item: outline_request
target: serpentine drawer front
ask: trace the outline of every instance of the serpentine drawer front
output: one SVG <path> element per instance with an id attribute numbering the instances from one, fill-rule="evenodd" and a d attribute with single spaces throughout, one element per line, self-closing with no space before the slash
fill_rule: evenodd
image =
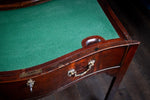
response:
<path id="1" fill-rule="evenodd" d="M 120 83 L 123 78 L 134 55 L 137 48 L 140 43 L 131 39 L 126 30 L 118 19 L 106 0 L 51 0 L 50 2 L 44 3 L 49 0 L 23 0 L 19 3 L 18 0 L 0 0 L 0 10 L 16 9 L 16 10 L 0 11 L 0 34 L 0 41 L 1 45 L 0 54 L 0 100 L 19 100 L 36 98 L 36 99 L 43 96 L 63 89 L 71 85 L 76 82 L 85 78 L 92 75 L 103 72 L 113 77 L 111 84 L 105 97 L 105 100 L 111 100 L 118 88 Z M 33 6 L 30 5 L 40 4 L 39 3 L 43 3 L 39 5 Z M 25 8 L 18 9 L 16 8 L 25 7 Z M 31 6 L 32 7 L 27 7 L 26 6 Z"/>
<path id="2" fill-rule="evenodd" d="M 82 57 L 77 60 L 71 61 L 73 62 L 63 67 L 59 67 L 53 70 L 38 76 L 38 77 L 29 78 L 25 80 L 20 81 L 10 82 L 3 84 L 0 85 L 1 90 L 3 94 L 3 96 L 7 97 L 10 99 L 9 93 L 14 95 L 15 97 L 19 91 L 20 95 L 18 95 L 17 99 L 33 97 L 37 97 L 40 95 L 48 93 L 50 91 L 54 91 L 64 87 L 81 79 L 96 73 L 98 72 L 102 72 L 105 70 L 111 69 L 118 68 L 120 67 L 120 63 L 122 59 L 125 50 L 126 49 L 118 47 L 120 48 L 116 48 L 109 50 L 110 49 L 100 52 L 98 52 L 96 53 L 82 58 Z M 8 89 L 9 87 L 9 91 L 5 89 L 6 85 Z"/>

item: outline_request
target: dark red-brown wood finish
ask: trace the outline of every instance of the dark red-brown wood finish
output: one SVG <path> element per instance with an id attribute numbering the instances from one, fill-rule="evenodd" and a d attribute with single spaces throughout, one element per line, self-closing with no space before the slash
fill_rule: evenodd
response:
<path id="1" fill-rule="evenodd" d="M 50 1 L 51 0 L 0 0 L 0 10 L 8 10 L 20 8 L 31 6 L 39 4 Z"/>
<path id="2" fill-rule="evenodd" d="M 117 90 L 122 79 L 125 74 L 139 44 L 139 42 L 132 40 L 125 29 L 112 10 L 106 0 L 98 0 L 101 6 L 120 37 L 120 38 L 116 39 L 106 40 L 99 36 L 94 36 L 88 37 L 82 41 L 82 48 L 63 56 L 53 60 L 40 65 L 25 69 L 24 69 L 13 71 L 0 72 L 0 98 L 3 99 L 12 99 L 19 100 L 31 98 L 36 98 L 55 92 L 63 89 L 69 86 L 78 81 L 93 75 L 100 73 L 106 73 L 114 77 L 105 98 L 105 100 L 109 100 L 113 99 L 113 96 Z M 92 64 L 91 65 L 91 61 L 96 61 Z M 94 41 L 89 41 L 91 39 Z"/>

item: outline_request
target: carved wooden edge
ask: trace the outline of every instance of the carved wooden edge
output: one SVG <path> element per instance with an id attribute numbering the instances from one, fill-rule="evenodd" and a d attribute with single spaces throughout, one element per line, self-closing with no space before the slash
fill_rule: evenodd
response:
<path id="1" fill-rule="evenodd" d="M 101 43 L 90 45 L 86 47 L 80 49 L 71 53 L 67 54 L 68 56 L 68 58 L 67 57 L 66 61 L 64 59 L 63 57 L 59 57 L 62 58 L 59 60 L 62 60 L 63 58 L 63 61 L 61 62 L 68 62 L 68 60 L 72 63 L 73 63 L 83 58 L 93 55 L 97 53 L 102 52 L 106 50 L 109 50 L 120 47 L 125 49 L 124 53 L 125 52 L 128 52 L 128 48 L 130 47 L 134 47 L 135 45 L 139 45 L 139 42 L 135 41 L 123 41 L 125 40 L 120 41 L 120 39 L 116 40 L 117 39 L 113 40 L 110 40 L 106 41 L 103 43 Z M 122 63 L 120 63 L 120 66 L 109 67 L 111 68 L 109 69 L 107 69 L 97 70 L 91 73 L 85 75 L 85 76 L 77 78 L 78 79 L 73 79 L 71 83 L 67 83 L 61 86 L 56 89 L 43 94 L 32 98 L 33 99 L 39 98 L 47 95 L 53 93 L 60 91 L 66 88 L 79 81 L 83 79 L 99 73 L 108 73 L 113 75 L 117 75 L 118 71 L 123 68 L 120 68 L 125 66 L 122 66 Z M 21 81 L 25 81 L 29 79 L 35 79 L 39 77 L 39 76 L 41 77 L 47 74 L 50 74 L 50 72 L 59 70 L 59 67 L 57 66 L 53 66 L 53 63 L 50 62 L 52 61 L 48 62 L 49 64 L 48 69 L 45 73 L 44 71 L 42 74 L 21 78 L 15 80 L 13 79 L 8 80 L 8 79 L 1 82 L 0 80 L 0 84 L 5 84 L 5 83 Z M 122 59 L 126 58 L 125 57 L 127 58 L 130 56 L 126 53 L 123 54 L 125 55 Z M 64 65 L 60 65 L 60 67 L 66 67 L 65 64 Z M 58 58 L 56 62 L 56 63 L 60 63 L 59 62 Z M 54 67 L 51 69 L 49 69 L 50 67 Z M 42 67 L 41 67 L 39 71 L 36 72 L 38 72 L 40 71 Z M 47 68 L 43 68 L 43 70 L 45 69 Z M 132 56 L 133 55 L 131 51 Z M 125 61 L 123 60 L 122 60 L 123 62 Z M 66 56 L 65 54 L 64 56 Z M 45 67 L 44 65 L 43 67 Z M 126 56 L 127 54 L 127 57 Z M 131 57 L 130 58 L 131 60 Z"/>
<path id="2" fill-rule="evenodd" d="M 125 40 L 132 40 L 124 26 L 122 24 L 113 11 L 107 0 L 97 0 L 101 6 L 106 15 L 115 29 L 120 37 L 121 38 Z"/>
<path id="3" fill-rule="evenodd" d="M 66 88 L 77 82 L 81 80 L 89 77 L 93 75 L 101 73 L 105 73 L 110 75 L 110 74 L 115 77 L 118 75 L 119 81 L 121 81 L 122 80 L 124 75 L 127 70 L 127 69 L 129 66 L 130 62 L 131 62 L 136 50 L 137 50 L 138 44 L 139 46 L 139 42 L 133 41 L 133 43 L 129 45 L 126 45 L 126 48 L 123 59 L 120 65 L 121 66 L 116 66 L 103 69 L 102 70 L 98 70 L 94 72 L 87 74 L 84 76 L 76 79 L 71 82 L 64 85 L 55 90 L 49 92 L 49 93 L 37 96 L 32 98 L 33 99 L 40 98 L 50 94 L 58 92 L 65 89 Z M 110 91 L 112 89 L 108 89 L 109 91 L 108 91 L 106 96 L 105 99 L 106 100 L 112 100 L 113 97 L 117 89 L 117 88 L 115 85 L 113 88 L 113 91 Z M 120 82 L 114 80 L 113 83 L 114 81 L 116 85 L 117 84 L 118 87 Z M 109 87 L 112 88 L 112 86 Z M 111 93 L 110 94 L 110 95 L 107 94 Z M 121 74 L 121 78 L 120 76 Z"/>
<path id="4" fill-rule="evenodd" d="M 13 3 L 12 0 L 11 1 L 11 3 L 2 4 L 0 1 L 0 11 L 5 10 L 10 10 L 20 8 L 31 6 L 39 4 L 50 1 L 52 0 L 20 0 L 20 2 L 16 2 L 15 0 L 14 1 Z M 8 1 L 9 1 L 10 0 L 8 0 Z"/>
<path id="5" fill-rule="evenodd" d="M 43 73 L 45 74 L 57 69 L 63 67 L 68 64 L 69 64 L 68 62 L 72 63 L 74 61 L 82 57 L 88 56 L 89 55 L 93 53 L 95 53 L 100 50 L 103 50 L 112 48 L 120 46 L 124 46 L 129 45 L 138 44 L 140 43 L 136 41 L 132 41 L 126 30 L 121 23 L 118 18 L 117 18 L 112 10 L 106 0 L 98 0 L 98 1 L 109 19 L 113 26 L 116 30 L 120 37 L 121 38 L 109 40 L 102 42 L 97 43 L 92 45 L 86 46 L 82 48 L 70 53 L 58 58 L 42 64 L 32 67 L 24 69 L 12 71 L 8 71 L 0 72 L 0 83 L 15 81 L 24 80 L 30 78 L 37 77 Z M 22 79 L 22 76 L 26 76 L 24 77 Z M 37 70 L 39 71 L 36 71 Z"/>
<path id="6" fill-rule="evenodd" d="M 29 99 L 33 100 L 31 99 L 36 99 L 47 96 L 51 94 L 56 93 L 65 89 L 71 86 L 71 85 L 76 83 L 83 79 L 85 79 L 93 75 L 103 73 L 107 73 L 105 74 L 109 73 L 112 73 L 112 75 L 116 74 L 119 70 L 120 67 L 116 67 L 116 69 L 114 66 L 114 68 L 107 70 L 102 71 L 100 70 L 99 72 L 99 70 L 86 75 L 77 79 L 72 81 L 72 82 L 66 84 L 56 89 L 57 90 L 49 91 L 48 93 L 40 95 L 35 97 L 32 97 Z M 110 75 L 111 74 L 109 74 L 109 75 Z"/>
<path id="7" fill-rule="evenodd" d="M 114 96 L 123 78 L 126 73 L 129 66 L 133 58 L 135 53 L 136 53 L 137 47 L 138 49 L 139 44 L 134 44 L 136 45 L 129 45 L 127 48 L 122 61 L 121 64 L 121 66 L 118 71 L 115 75 L 112 81 L 105 97 L 105 100 L 112 100 L 112 99 Z"/>
<path id="8" fill-rule="evenodd" d="M 88 46 L 84 48 L 79 49 L 68 54 L 53 60 L 40 65 L 39 65 L 29 68 L 19 70 L 11 71 L 0 72 L 0 83 L 10 82 L 17 81 L 25 80 L 30 78 L 34 78 L 44 74 L 47 74 L 58 69 L 66 66 L 79 60 L 94 54 L 102 51 L 114 48 L 128 46 L 128 45 L 132 45 L 139 44 L 139 42 L 135 41 L 123 41 L 125 40 L 121 41 L 119 40 L 121 39 L 116 39 L 118 40 L 110 40 L 106 41 L 103 43 L 99 43 Z M 22 75 L 24 73 L 29 73 L 29 74 L 33 72 L 34 72 L 34 70 L 37 70 L 38 72 L 35 71 L 35 72 L 36 73 L 32 75 L 25 74 L 25 77 L 21 77 L 20 75 Z"/>

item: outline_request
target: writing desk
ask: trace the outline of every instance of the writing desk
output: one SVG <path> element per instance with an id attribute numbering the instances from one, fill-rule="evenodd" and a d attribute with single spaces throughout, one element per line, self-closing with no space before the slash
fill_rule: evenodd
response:
<path id="1" fill-rule="evenodd" d="M 0 11 L 0 41 L 1 45 L 0 54 L 0 95 L 2 99 L 24 99 L 41 97 L 42 96 L 55 91 L 60 90 L 72 84 L 89 76 L 94 75 L 100 73 L 106 73 L 114 77 L 105 99 L 110 100 L 113 95 L 117 89 L 133 57 L 139 43 L 139 42 L 132 40 L 125 29 L 117 18 L 108 4 L 105 0 L 53 0 L 48 2 L 33 6 L 17 9 L 13 8 L 23 7 L 27 5 L 19 6 L 6 7 L 6 5 L 0 6 L 4 11 Z M 15 10 L 7 10 L 11 8 Z M 31 4 L 36 4 L 36 2 Z M 6 11 L 3 9 L 7 9 Z"/>

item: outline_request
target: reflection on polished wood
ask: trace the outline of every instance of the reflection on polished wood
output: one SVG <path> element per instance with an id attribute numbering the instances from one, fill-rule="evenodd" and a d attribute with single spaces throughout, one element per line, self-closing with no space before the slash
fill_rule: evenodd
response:
<path id="1" fill-rule="evenodd" d="M 50 1 L 51 0 L 0 0 L 0 10 L 8 10 L 20 8 L 25 7 L 31 6 L 39 4 Z"/>
<path id="2" fill-rule="evenodd" d="M 121 23 L 117 18 L 108 4 L 105 0 L 98 0 L 109 19 L 116 30 L 120 38 L 108 40 L 103 40 L 103 38 L 96 39 L 95 41 L 89 41 L 87 40 L 92 38 L 92 37 L 84 39 L 82 43 L 82 48 L 67 54 L 63 56 L 53 60 L 40 65 L 35 66 L 33 67 L 20 70 L 1 72 L 0 73 L 0 98 L 5 99 L 12 99 L 16 100 L 32 98 L 38 98 L 44 96 L 44 95 L 53 93 L 60 90 L 64 89 L 77 82 L 90 76 L 97 74 L 104 73 L 108 75 L 113 77 L 113 79 L 111 83 L 107 93 L 106 94 L 105 100 L 111 100 L 116 92 L 124 76 L 135 53 L 140 42 L 132 40 L 125 29 Z M 89 61 L 93 60 L 94 58 L 95 62 L 95 63 L 87 73 L 82 76 L 76 77 L 68 77 L 68 73 L 71 69 L 75 69 L 78 73 L 86 72 L 88 68 L 87 67 Z M 19 77 L 23 74 L 21 73 L 28 73 L 23 75 L 23 77 Z M 36 72 L 35 70 L 40 70 Z M 118 67 L 113 67 L 113 66 L 117 66 Z M 99 41 L 101 40 L 102 42 Z M 104 69 L 109 69 L 107 70 Z"/>

